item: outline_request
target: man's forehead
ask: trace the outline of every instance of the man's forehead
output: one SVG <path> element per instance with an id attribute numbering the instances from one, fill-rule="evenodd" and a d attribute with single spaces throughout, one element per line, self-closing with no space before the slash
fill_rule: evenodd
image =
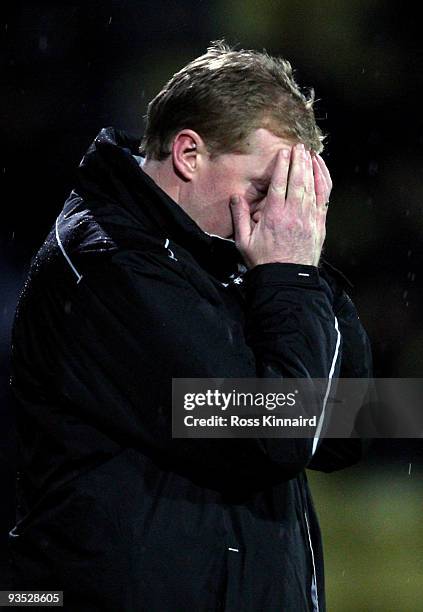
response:
<path id="1" fill-rule="evenodd" d="M 245 143 L 248 151 L 252 153 L 255 151 L 264 155 L 272 156 L 272 154 L 276 155 L 279 150 L 284 147 L 291 148 L 297 141 L 296 139 L 292 138 L 278 136 L 266 128 L 259 128 L 252 131 L 247 138 Z"/>
<path id="2" fill-rule="evenodd" d="M 283 148 L 291 148 L 295 143 L 294 139 L 282 138 L 276 135 L 263 127 L 252 132 L 246 143 L 247 145 L 246 153 L 249 159 L 248 165 L 250 166 L 252 173 L 252 179 L 257 182 L 263 184 L 269 184 L 276 162 L 278 152 Z"/>
<path id="3" fill-rule="evenodd" d="M 278 152 L 283 148 L 291 148 L 295 145 L 297 141 L 293 139 L 280 137 L 265 128 L 261 128 L 252 131 L 246 142 L 247 146 L 246 151 L 253 169 L 253 178 L 261 183 L 269 183 L 275 166 Z"/>

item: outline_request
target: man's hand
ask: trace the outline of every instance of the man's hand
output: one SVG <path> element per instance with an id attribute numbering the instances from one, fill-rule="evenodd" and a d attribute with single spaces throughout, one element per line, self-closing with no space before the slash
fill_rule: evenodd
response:
<path id="1" fill-rule="evenodd" d="M 283 149 L 279 151 L 271 181 L 261 213 L 254 213 L 255 223 L 251 220 L 251 212 L 247 201 L 239 195 L 232 196 L 231 205 L 236 245 L 250 268 L 260 264 L 278 262 L 318 265 L 326 231 L 325 226 L 328 201 L 332 185 L 329 173 L 323 160 L 319 155 L 313 156 L 304 149 L 304 145 L 299 144 L 291 149 Z"/>

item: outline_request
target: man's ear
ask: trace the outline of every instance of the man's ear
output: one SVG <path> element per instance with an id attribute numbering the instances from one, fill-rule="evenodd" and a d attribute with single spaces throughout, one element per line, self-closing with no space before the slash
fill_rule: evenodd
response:
<path id="1" fill-rule="evenodd" d="M 204 142 L 200 136 L 193 130 L 186 129 L 181 131 L 175 136 L 172 147 L 172 159 L 175 170 L 184 180 L 188 181 L 192 180 L 197 172 L 201 155 L 206 151 Z"/>

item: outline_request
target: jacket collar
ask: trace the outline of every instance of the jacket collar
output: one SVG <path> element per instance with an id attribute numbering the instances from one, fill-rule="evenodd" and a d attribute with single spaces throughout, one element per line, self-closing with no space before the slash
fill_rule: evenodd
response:
<path id="1" fill-rule="evenodd" d="M 144 172 L 135 158 L 139 151 L 140 139 L 112 127 L 102 128 L 80 163 L 77 184 L 77 191 L 87 201 L 107 199 L 122 206 L 139 227 L 163 240 L 169 239 L 189 251 L 201 265 L 219 277 L 226 276 L 229 271 L 238 271 L 244 267 L 242 258 L 233 241 L 209 234 L 203 231 L 187 213 Z"/>

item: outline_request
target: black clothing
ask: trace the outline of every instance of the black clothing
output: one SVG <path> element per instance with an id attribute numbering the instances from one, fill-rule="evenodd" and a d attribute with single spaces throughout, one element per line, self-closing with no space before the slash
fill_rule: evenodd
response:
<path id="1" fill-rule="evenodd" d="M 292 264 L 265 264 L 246 272 L 234 242 L 207 234 L 143 172 L 135 158 L 138 142 L 111 128 L 102 130 L 80 164 L 76 186 L 34 261 L 18 305 L 13 334 L 12 385 L 19 402 L 20 469 L 18 521 L 9 538 L 17 573 L 17 588 L 64 589 L 65 609 L 79 611 L 174 612 L 201 611 L 302 612 L 325 611 L 322 550 L 319 529 L 304 471 L 306 467 L 330 471 L 357 462 L 362 449 L 360 441 L 322 440 L 313 456 L 313 439 L 171 439 L 171 377 L 205 378 L 370 376 L 370 346 L 352 303 L 343 290 L 341 279 L 328 270 Z"/>

